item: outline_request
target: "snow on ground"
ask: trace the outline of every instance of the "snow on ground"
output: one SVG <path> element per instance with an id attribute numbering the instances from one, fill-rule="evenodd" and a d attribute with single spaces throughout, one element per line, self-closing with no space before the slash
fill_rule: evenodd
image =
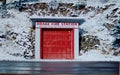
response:
<path id="1" fill-rule="evenodd" d="M 8 55 L 10 54 L 6 53 L 5 49 L 4 51 L 3 48 L 0 48 L 0 54 L 1 52 L 0 57 L 0 61 L 3 60 L 26 60 L 22 57 L 17 57 L 12 55 Z"/>
<path id="2" fill-rule="evenodd" d="M 80 26 L 80 28 L 86 31 L 88 33 L 83 34 L 83 36 L 87 35 L 91 35 L 96 36 L 99 38 L 100 42 L 100 47 L 99 45 L 100 50 L 89 50 L 88 52 L 84 54 L 79 57 L 78 58 L 78 59 L 90 61 L 118 61 L 120 60 L 120 56 L 115 56 L 111 55 L 114 53 L 112 52 L 114 51 L 109 52 L 109 51 L 112 46 L 113 41 L 115 41 L 115 37 L 114 37 L 111 35 L 109 34 L 111 33 L 107 28 L 102 25 L 107 22 L 107 23 L 111 23 L 110 19 L 109 22 L 107 18 L 106 20 L 106 15 L 111 13 L 111 11 L 115 8 L 120 8 L 120 5 L 116 4 L 120 2 L 119 0 L 113 1 L 112 0 L 108 3 L 103 4 L 99 3 L 95 3 L 93 4 L 92 0 L 91 2 L 88 2 L 88 6 L 91 5 L 89 6 L 94 6 L 95 4 L 95 7 L 99 6 L 100 7 L 105 7 L 103 6 L 115 3 L 116 5 L 111 7 L 103 12 L 104 13 L 95 14 L 95 12 L 92 12 L 94 11 L 87 13 L 89 14 L 84 15 L 84 17 L 86 21 L 85 23 Z M 101 50 L 103 50 L 108 51 L 109 53 L 105 55 L 105 54 L 100 51 Z M 94 16 L 96 17 L 91 18 L 89 17 Z M 82 16 L 83 18 L 83 15 Z"/>
<path id="3" fill-rule="evenodd" d="M 8 11 L 10 15 L 10 17 L 9 18 L 5 18 L 5 19 L 0 18 L 1 22 L 0 20 L 0 35 L 5 37 L 2 37 L 1 42 L 2 46 L 0 47 L 0 51 L 2 54 L 0 55 L 0 59 L 3 60 L 3 59 L 8 60 L 6 59 L 10 60 L 12 59 L 13 61 L 14 59 L 17 60 L 24 59 L 24 57 L 22 56 L 25 50 L 28 50 L 28 46 L 32 44 L 29 41 L 28 37 L 30 29 L 31 25 L 32 26 L 28 18 L 28 15 L 25 13 L 20 13 L 19 11 L 13 10 L 9 10 L 11 11 Z M 25 42 L 26 43 L 28 44 L 24 45 L 24 47 L 22 46 Z M 18 55 L 15 55 L 16 54 Z"/>
<path id="4" fill-rule="evenodd" d="M 91 35 L 96 36 L 99 38 L 100 42 L 100 46 L 99 46 L 100 48 L 100 50 L 94 50 L 91 50 L 77 58 L 80 59 L 90 61 L 105 61 L 103 60 L 108 61 L 119 61 L 120 59 L 120 57 L 119 56 L 115 56 L 111 55 L 113 54 L 113 51 L 110 52 L 108 51 L 110 50 L 111 47 L 112 49 L 112 44 L 115 39 L 116 38 L 109 34 L 112 33 L 104 26 L 102 25 L 107 22 L 107 23 L 111 23 L 112 22 L 107 20 L 109 19 L 106 19 L 106 15 L 111 13 L 112 10 L 116 8 L 120 8 L 120 5 L 118 4 L 119 2 L 119 0 L 115 0 L 117 1 L 111 1 L 107 3 L 103 4 L 102 4 L 98 2 L 99 3 L 94 3 L 93 1 L 89 2 L 87 2 L 87 5 L 90 6 L 99 7 L 97 6 L 102 7 L 103 7 L 103 8 L 107 5 L 115 3 L 116 5 L 111 7 L 103 12 L 98 14 L 97 15 L 95 11 L 92 11 L 85 15 L 82 15 L 78 16 L 84 18 L 86 22 L 84 24 L 80 25 L 80 28 L 86 31 L 88 33 L 83 34 L 83 36 L 87 35 Z M 99 51 L 102 50 L 104 50 L 109 52 L 109 53 L 109 54 L 106 55 L 100 52 L 102 51 Z"/>
<path id="5" fill-rule="evenodd" d="M 29 19 L 30 19 L 30 15 L 24 12 L 20 12 L 16 10 L 12 9 L 10 10 L 8 10 L 10 17 L 8 18 L 0 18 L 0 36 L 2 36 L 2 38 L 0 38 L 0 53 L 3 53 L 1 54 L 0 55 L 0 60 L 25 60 L 24 56 L 23 55 L 26 50 L 28 50 L 28 52 L 31 45 L 30 38 L 30 29 L 32 25 L 32 24 Z M 80 61 L 118 61 L 120 60 L 120 56 L 114 56 L 113 57 L 112 52 L 110 54 L 106 54 L 106 55 L 101 52 L 102 49 L 106 50 L 104 51 L 109 51 L 110 48 L 112 48 L 112 43 L 115 39 L 116 38 L 111 35 L 110 36 L 110 31 L 102 25 L 106 22 L 111 22 L 110 20 L 106 19 L 106 15 L 111 13 L 111 12 L 114 8 L 119 7 L 120 9 L 120 4 L 119 6 L 120 1 L 118 0 L 108 0 L 108 2 L 104 3 L 100 2 L 96 0 L 86 0 L 87 2 L 83 1 L 85 0 L 78 1 L 80 2 L 74 0 L 74 2 L 72 3 L 76 3 L 83 2 L 87 4 L 87 6 L 91 6 L 96 8 L 103 7 L 104 9 L 105 5 L 113 4 L 117 4 L 116 5 L 109 8 L 103 12 L 101 13 L 96 13 L 96 10 L 88 12 L 87 14 L 80 14 L 79 17 L 85 19 L 86 22 L 81 25 L 80 24 L 80 28 L 86 31 L 88 33 L 84 33 L 83 36 L 87 35 L 91 35 L 96 36 L 99 38 L 100 42 L 99 50 L 91 50 L 85 53 L 77 58 Z M 66 0 L 65 0 L 64 2 L 71 2 Z M 36 14 L 32 15 L 35 17 L 35 15 L 37 16 Z M 60 14 L 56 15 L 59 16 L 60 16 Z M 15 36 L 16 38 L 13 37 Z M 62 2 L 61 0 L 60 2 Z M 7 37 L 7 41 L 6 39 Z M 23 45 L 24 43 L 24 47 Z M 71 1 L 72 2 L 73 0 Z M 106 46 L 108 47 L 105 47 Z M 18 55 L 15 55 L 16 54 Z"/>
<path id="6" fill-rule="evenodd" d="M 112 44 L 112 42 L 116 39 L 114 37 L 110 35 L 110 31 L 104 26 L 103 25 L 106 21 L 107 19 L 105 17 L 109 12 L 110 10 L 106 11 L 105 12 L 101 14 L 97 14 L 95 17 L 91 18 L 89 17 L 95 15 L 95 13 L 93 12 L 91 12 L 85 15 L 84 18 L 86 22 L 84 24 L 80 25 L 80 28 L 86 31 L 88 33 L 83 34 L 83 36 L 87 35 L 91 35 L 96 36 L 99 38 L 101 45 L 101 47 L 102 48 L 106 48 L 104 47 L 103 47 L 102 46 L 104 46 L 104 43 L 107 44 L 109 44 L 109 49 Z M 105 50 L 109 50 L 107 47 Z"/>
<path id="7" fill-rule="evenodd" d="M 120 59 L 120 57 L 118 55 L 117 57 L 112 55 L 107 55 L 103 54 L 100 50 L 89 50 L 91 51 L 87 52 L 81 56 L 80 55 L 77 59 L 80 61 L 119 61 Z"/>

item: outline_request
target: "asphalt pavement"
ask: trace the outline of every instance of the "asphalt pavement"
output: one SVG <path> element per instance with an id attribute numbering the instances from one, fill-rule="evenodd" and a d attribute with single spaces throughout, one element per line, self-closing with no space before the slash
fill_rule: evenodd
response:
<path id="1" fill-rule="evenodd" d="M 74 62 L 76 61 L 72 62 L 43 62 L 37 61 L 39 62 L 27 61 L 0 61 L 0 75 L 118 75 L 119 69 L 119 63 L 115 62 Z"/>

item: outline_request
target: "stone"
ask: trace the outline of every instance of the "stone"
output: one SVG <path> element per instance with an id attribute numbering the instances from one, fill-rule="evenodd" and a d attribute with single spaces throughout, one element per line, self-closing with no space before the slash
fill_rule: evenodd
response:
<path id="1" fill-rule="evenodd" d="M 66 7 L 68 8 L 72 8 L 73 7 L 73 3 L 69 3 L 69 5 L 68 3 Z"/>
<path id="2" fill-rule="evenodd" d="M 1 35 L 0 38 L 6 38 L 6 35 Z"/>
<path id="3" fill-rule="evenodd" d="M 105 5 L 106 8 L 108 8 L 112 6 L 115 6 L 115 4 L 108 4 L 110 5 Z"/>
<path id="4" fill-rule="evenodd" d="M 65 8 L 61 8 L 60 10 L 60 14 L 66 16 L 68 12 L 69 11 Z"/>
<path id="5" fill-rule="evenodd" d="M 115 27 L 114 24 L 107 23 L 103 25 L 109 30 L 113 29 Z"/>
<path id="6" fill-rule="evenodd" d="M 119 8 L 116 8 L 112 10 L 112 12 L 116 12 Z"/>
<path id="7" fill-rule="evenodd" d="M 100 45 L 100 42 L 97 36 L 89 35 L 85 35 L 87 36 L 81 36 L 81 38 L 80 41 L 81 39 L 80 45 L 80 49 L 81 47 L 80 51 L 81 50 L 84 52 L 88 51 L 92 49 L 97 49 L 98 45 Z"/>
<path id="8" fill-rule="evenodd" d="M 59 4 L 57 0 L 52 0 L 51 2 L 50 0 L 49 7 L 53 9 L 57 9 L 59 6 Z"/>
<path id="9" fill-rule="evenodd" d="M 34 58 L 34 50 L 28 50 L 30 51 L 26 50 L 23 55 L 25 57 L 23 58 L 30 59 Z"/>
<path id="10" fill-rule="evenodd" d="M 2 43 L 0 43 L 0 46 L 2 46 Z"/>
<path id="11" fill-rule="evenodd" d="M 115 21 L 114 19 L 112 23 L 115 23 L 113 24 L 117 23 L 118 20 L 116 19 Z"/>
<path id="12" fill-rule="evenodd" d="M 75 4 L 77 5 L 73 6 L 75 10 L 80 10 L 85 9 L 86 5 L 87 4 Z"/>
<path id="13" fill-rule="evenodd" d="M 116 49 L 114 49 L 114 51 L 113 55 L 116 56 L 120 56 L 120 48 Z"/>

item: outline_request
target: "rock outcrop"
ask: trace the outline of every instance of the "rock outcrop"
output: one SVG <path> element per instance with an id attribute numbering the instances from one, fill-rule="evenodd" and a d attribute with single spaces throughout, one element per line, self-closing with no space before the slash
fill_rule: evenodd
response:
<path id="1" fill-rule="evenodd" d="M 100 41 L 97 36 L 89 35 L 85 35 L 87 36 L 82 36 L 80 40 L 81 40 L 79 44 L 80 44 L 80 53 L 82 51 L 84 54 L 87 50 L 88 51 L 92 49 L 96 49 L 96 51 L 100 44 Z"/>
<path id="2" fill-rule="evenodd" d="M 22 56 L 25 58 L 30 58 L 30 59 L 34 58 L 35 54 L 35 34 L 34 30 L 30 30 L 33 28 L 29 28 L 30 26 L 28 27 L 27 32 L 26 32 L 24 27 L 26 23 L 26 21 L 28 22 L 30 16 L 36 15 L 40 17 L 77 17 L 81 17 L 81 15 L 83 19 L 83 17 L 87 20 L 96 20 L 95 22 L 94 29 L 99 23 L 101 29 L 100 29 L 96 27 L 96 31 L 95 29 L 90 35 L 90 29 L 87 31 L 86 29 L 82 29 L 87 32 L 84 33 L 84 32 L 79 36 L 81 37 L 80 40 L 79 45 L 80 43 L 80 55 L 82 55 L 84 53 L 94 49 L 95 50 L 99 50 L 104 54 L 109 54 L 111 53 L 113 55 L 118 56 L 120 55 L 120 51 L 119 47 L 114 48 L 113 42 L 109 41 L 112 39 L 107 37 L 109 36 L 107 35 L 112 36 L 115 38 L 117 37 L 113 36 L 114 32 L 113 32 L 116 28 L 118 29 L 120 29 L 115 26 L 120 22 L 118 22 L 120 14 L 120 9 L 117 5 L 112 3 L 110 4 L 106 4 L 103 6 L 96 6 L 88 5 L 84 3 L 80 3 L 76 4 L 72 3 L 59 3 L 57 7 L 58 8 L 52 9 L 54 8 L 50 7 L 48 3 L 37 3 L 33 4 L 28 4 L 24 6 L 22 6 L 19 10 L 19 12 L 14 14 L 14 12 L 10 13 L 8 13 L 9 15 L 7 18 L 7 19 L 10 18 L 14 20 L 18 22 L 20 22 L 17 20 L 22 20 L 23 23 L 22 24 L 18 24 L 19 27 L 14 26 L 14 24 L 12 23 L 7 25 L 10 25 L 6 28 L 10 28 L 12 25 L 17 28 L 23 27 L 24 28 L 19 30 L 24 32 L 18 33 L 14 31 L 11 31 L 15 29 L 7 30 L 4 34 L 0 35 L 0 47 L 4 46 L 2 41 L 5 40 L 8 42 L 8 46 L 12 46 L 13 45 L 19 47 L 17 46 L 21 47 L 18 49 L 23 49 L 20 51 L 24 51 L 20 54 L 18 53 L 19 51 L 15 53 L 14 53 L 7 51 L 8 54 L 15 56 Z M 17 17 L 21 15 L 18 15 L 16 17 L 16 14 L 24 13 L 24 12 L 28 14 L 28 16 L 26 16 L 22 19 L 21 19 Z M 107 32 L 104 34 L 102 34 L 105 30 Z M 105 23 L 100 23 L 101 19 L 103 22 Z M 32 26 L 31 24 L 27 23 L 27 24 Z M 100 35 L 103 35 L 104 38 L 102 38 L 102 36 Z M 10 9 L 8 10 L 14 10 L 12 9 L 14 8 Z M 5 23 L 0 23 L 1 25 Z M 86 35 L 81 35 L 83 34 L 88 34 Z M 8 19 L 8 23 L 10 22 Z M 105 38 L 107 38 L 108 39 L 103 39 Z M 116 42 L 120 43 L 119 41 Z M 99 35 L 96 34 L 99 33 Z M 17 39 L 18 37 L 19 39 L 19 40 Z M 15 19 L 12 18 L 17 18 Z M 102 20 L 104 19 L 105 21 Z M 100 19 L 98 19 L 99 17 Z M 0 31 L 1 33 L 1 29 Z M 97 35 L 94 35 L 95 34 Z M 20 36 L 22 37 L 19 37 Z M 11 43 L 12 41 L 12 44 Z"/>

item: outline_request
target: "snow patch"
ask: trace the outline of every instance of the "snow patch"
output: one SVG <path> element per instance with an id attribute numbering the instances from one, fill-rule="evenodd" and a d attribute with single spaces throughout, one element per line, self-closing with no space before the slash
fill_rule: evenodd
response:
<path id="1" fill-rule="evenodd" d="M 102 54 L 100 50 L 89 50 L 91 51 L 87 52 L 81 56 L 80 56 L 76 59 L 79 59 L 81 61 L 119 61 L 120 59 L 120 57 L 111 55 L 106 55 Z"/>

